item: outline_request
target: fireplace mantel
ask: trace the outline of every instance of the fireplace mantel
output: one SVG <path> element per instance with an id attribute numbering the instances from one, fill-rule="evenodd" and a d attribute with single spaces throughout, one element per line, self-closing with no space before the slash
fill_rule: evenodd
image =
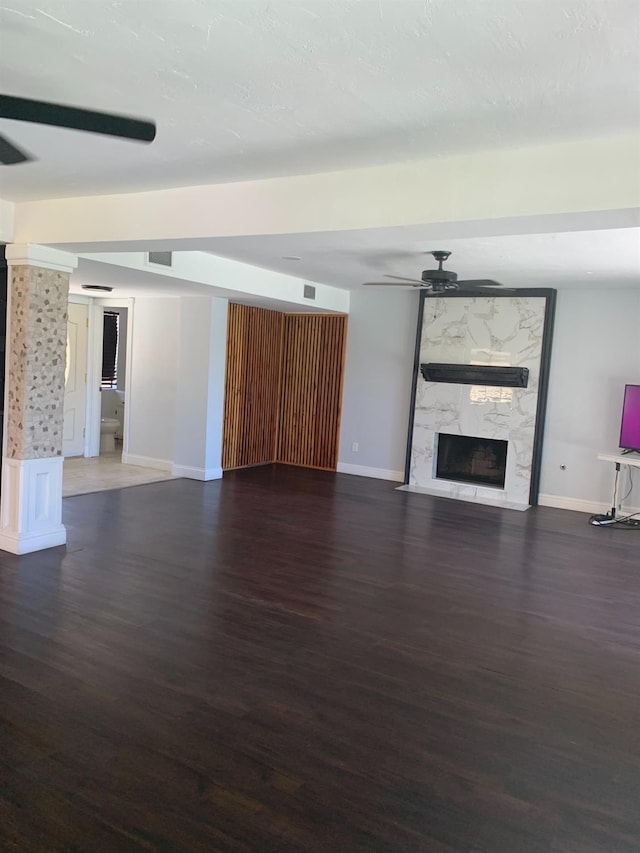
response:
<path id="1" fill-rule="evenodd" d="M 434 362 L 419 365 L 424 381 L 457 384 L 467 384 L 483 386 L 528 388 L 529 369 L 525 367 L 444 363 Z"/>

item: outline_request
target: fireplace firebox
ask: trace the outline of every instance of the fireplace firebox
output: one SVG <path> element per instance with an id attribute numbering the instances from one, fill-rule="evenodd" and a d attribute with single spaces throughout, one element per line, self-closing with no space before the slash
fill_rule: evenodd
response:
<path id="1" fill-rule="evenodd" d="M 506 471 L 507 441 L 495 439 L 439 433 L 437 439 L 436 478 L 465 483 L 504 488 Z"/>

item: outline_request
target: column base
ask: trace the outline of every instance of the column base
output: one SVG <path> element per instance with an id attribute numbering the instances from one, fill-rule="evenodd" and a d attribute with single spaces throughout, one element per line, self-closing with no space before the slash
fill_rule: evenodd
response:
<path id="1" fill-rule="evenodd" d="M 2 490 L 0 501 L 0 549 L 15 554 L 24 554 L 66 544 L 66 529 L 61 522 L 63 457 L 46 458 L 25 460 L 3 459 Z"/>

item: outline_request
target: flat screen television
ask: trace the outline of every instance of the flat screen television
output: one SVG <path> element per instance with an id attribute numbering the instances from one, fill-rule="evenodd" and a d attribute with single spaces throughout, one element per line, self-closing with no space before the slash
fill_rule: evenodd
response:
<path id="1" fill-rule="evenodd" d="M 626 451 L 640 451 L 640 385 L 630 384 L 626 384 L 625 389 L 621 425 L 621 429 L 619 447 Z"/>

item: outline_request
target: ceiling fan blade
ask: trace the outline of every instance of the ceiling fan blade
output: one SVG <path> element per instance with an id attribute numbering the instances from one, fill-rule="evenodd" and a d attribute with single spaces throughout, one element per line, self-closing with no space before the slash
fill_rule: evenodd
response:
<path id="1" fill-rule="evenodd" d="M 388 278 L 401 281 L 415 283 L 419 284 L 420 286 L 424 286 L 425 282 L 422 280 L 418 280 L 416 279 L 397 276 L 395 275 L 385 274 L 385 278 Z"/>
<path id="2" fill-rule="evenodd" d="M 148 142 L 152 141 L 156 134 L 156 127 L 153 122 L 112 114 L 0 94 L 0 118 L 5 118 L 55 126 Z"/>
<path id="3" fill-rule="evenodd" d="M 33 158 L 16 146 L 3 136 L 0 134 L 0 164 L 5 165 L 13 165 L 33 160 Z"/>
<path id="4" fill-rule="evenodd" d="M 495 288 L 503 286 L 500 283 L 493 280 L 483 279 L 477 279 L 475 280 L 460 280 L 456 283 L 461 289 L 465 289 L 487 287 Z"/>

